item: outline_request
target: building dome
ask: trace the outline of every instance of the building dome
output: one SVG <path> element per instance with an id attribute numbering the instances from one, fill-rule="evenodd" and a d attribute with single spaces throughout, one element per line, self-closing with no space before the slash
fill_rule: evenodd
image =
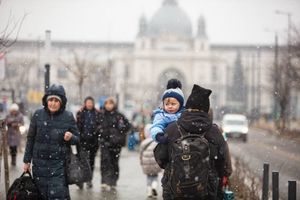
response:
<path id="1" fill-rule="evenodd" d="M 192 36 L 192 24 L 190 19 L 186 13 L 179 7 L 178 8 L 177 1 L 175 0 L 164 0 L 162 7 L 156 12 L 149 23 L 149 25 L 147 29 L 147 36 L 152 37 L 158 37 L 162 35 L 175 35 L 180 37 L 191 38 Z"/>

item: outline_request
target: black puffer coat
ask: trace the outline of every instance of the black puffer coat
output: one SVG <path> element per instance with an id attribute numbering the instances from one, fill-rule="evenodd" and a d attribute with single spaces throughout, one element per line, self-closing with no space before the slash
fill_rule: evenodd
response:
<path id="1" fill-rule="evenodd" d="M 73 134 L 71 140 L 67 143 L 72 144 L 77 144 L 79 141 L 78 137 L 79 133 L 72 113 L 65 110 L 67 100 L 65 94 L 64 88 L 62 86 L 52 85 L 43 98 L 44 109 L 40 109 L 35 112 L 31 120 L 30 126 L 27 138 L 26 148 L 24 158 L 24 163 L 32 163 L 33 176 L 42 195 L 47 199 L 55 199 L 59 200 L 70 199 L 68 185 L 66 182 L 65 171 L 65 163 L 67 152 L 66 142 L 64 140 L 64 134 L 67 130 Z M 50 114 L 47 108 L 47 104 L 46 100 L 48 95 L 58 95 L 62 100 L 61 110 L 54 114 Z"/>
<path id="2" fill-rule="evenodd" d="M 76 116 L 77 122 L 77 126 L 79 130 L 80 134 L 80 141 L 81 145 L 83 148 L 90 147 L 90 148 L 98 145 L 99 133 L 98 126 L 102 123 L 103 119 L 104 118 L 100 116 L 102 115 L 95 109 L 89 110 L 84 107 L 82 110 L 78 111 Z"/>
<path id="3" fill-rule="evenodd" d="M 111 111 L 107 111 L 105 110 L 103 115 L 102 116 L 100 128 L 99 133 L 100 131 L 100 141 L 102 146 L 104 145 L 107 147 L 115 148 L 119 148 L 125 145 L 126 139 L 126 134 L 129 130 L 131 126 L 127 118 L 116 110 Z"/>

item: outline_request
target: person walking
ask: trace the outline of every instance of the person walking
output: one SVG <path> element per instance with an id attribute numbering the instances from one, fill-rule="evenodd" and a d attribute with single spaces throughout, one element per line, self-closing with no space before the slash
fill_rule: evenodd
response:
<path id="1" fill-rule="evenodd" d="M 95 102 L 93 98 L 91 96 L 87 96 L 84 101 L 84 105 L 77 113 L 76 117 L 77 121 L 77 125 L 80 133 L 80 146 L 83 151 L 87 152 L 88 157 L 92 172 L 94 171 L 95 159 L 99 147 L 98 136 L 98 129 L 97 129 L 100 122 L 100 113 L 96 110 L 95 106 Z M 92 180 L 86 183 L 88 188 L 92 188 Z M 83 188 L 83 184 L 78 184 L 79 188 L 81 189 Z"/>
<path id="2" fill-rule="evenodd" d="M 101 173 L 102 181 L 101 188 L 105 191 L 110 191 L 116 187 L 119 176 L 119 161 L 121 150 L 121 148 L 125 145 L 126 141 L 126 134 L 130 128 L 130 124 L 125 116 L 119 112 L 118 113 L 116 102 L 112 97 L 106 99 L 104 106 L 104 111 L 103 118 L 102 122 L 100 126 L 100 139 L 101 161 Z"/>
<path id="3" fill-rule="evenodd" d="M 161 170 L 161 169 L 157 163 L 156 163 L 153 152 L 157 144 L 151 137 L 151 135 L 150 131 L 152 124 L 147 124 L 145 127 L 145 135 L 146 139 L 142 141 L 140 148 L 140 162 L 143 172 L 147 177 L 147 197 L 151 197 L 156 198 L 158 195 L 157 189 L 158 185 L 158 175 Z"/>
<path id="4" fill-rule="evenodd" d="M 165 169 L 162 180 L 163 194 L 163 200 L 188 199 L 198 199 L 213 200 L 217 199 L 217 191 L 219 182 L 219 178 L 224 173 L 225 165 L 225 161 L 226 143 L 218 127 L 212 125 L 212 122 L 208 115 L 210 105 L 209 98 L 211 91 L 194 84 L 192 92 L 188 99 L 185 107 L 186 109 L 182 114 L 178 121 L 171 124 L 167 127 L 165 136 L 168 144 L 159 144 L 155 151 L 155 157 L 159 165 Z"/>
<path id="5" fill-rule="evenodd" d="M 48 88 L 42 100 L 44 108 L 36 110 L 31 120 L 27 138 L 26 147 L 23 162 L 25 163 L 23 168 L 25 172 L 31 170 L 31 162 L 32 164 L 32 171 L 35 182 L 43 198 L 47 200 L 63 200 L 70 199 L 69 190 L 66 178 L 65 166 L 68 149 L 67 145 L 74 145 L 79 143 L 79 133 L 73 114 L 65 109 L 67 101 L 65 91 L 62 85 L 56 85 L 54 84 Z"/>
<path id="6" fill-rule="evenodd" d="M 21 141 L 21 137 L 20 126 L 24 125 L 23 116 L 19 110 L 19 106 L 15 103 L 10 106 L 9 113 L 6 117 L 7 133 L 8 140 L 8 145 L 10 150 L 11 160 L 11 164 L 12 166 L 16 166 L 17 155 L 18 145 L 19 147 Z"/>

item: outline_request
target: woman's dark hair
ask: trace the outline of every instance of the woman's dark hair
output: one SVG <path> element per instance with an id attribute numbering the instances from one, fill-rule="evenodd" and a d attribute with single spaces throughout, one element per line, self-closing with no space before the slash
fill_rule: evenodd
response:
<path id="1" fill-rule="evenodd" d="M 94 101 L 92 102 L 95 102 L 93 97 L 89 96 L 87 96 L 84 101 L 85 104 L 88 100 Z"/>

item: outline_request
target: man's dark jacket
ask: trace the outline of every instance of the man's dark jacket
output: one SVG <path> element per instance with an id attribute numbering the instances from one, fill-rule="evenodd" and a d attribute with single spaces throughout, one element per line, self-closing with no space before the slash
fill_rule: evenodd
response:
<path id="1" fill-rule="evenodd" d="M 225 174 L 225 162 L 227 150 L 227 144 L 224 139 L 218 127 L 218 126 L 212 124 L 212 122 L 209 118 L 207 113 L 203 112 L 193 112 L 186 110 L 182 114 L 178 121 L 171 124 L 165 129 L 166 136 L 168 140 L 168 144 L 159 144 L 155 150 L 155 158 L 158 163 L 161 167 L 165 169 L 164 175 L 162 181 L 163 187 L 167 187 L 168 183 L 168 177 L 170 166 L 170 144 L 180 138 L 180 133 L 178 129 L 178 126 L 186 132 L 193 134 L 204 134 L 205 138 L 208 140 L 210 148 L 210 156 L 211 166 L 212 170 L 216 173 L 217 177 L 222 178 Z"/>

